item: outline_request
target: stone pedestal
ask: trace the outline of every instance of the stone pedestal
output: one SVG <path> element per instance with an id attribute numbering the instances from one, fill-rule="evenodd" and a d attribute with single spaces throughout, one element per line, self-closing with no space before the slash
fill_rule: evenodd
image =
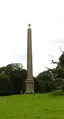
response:
<path id="1" fill-rule="evenodd" d="M 33 79 L 28 80 L 30 79 L 28 79 L 26 82 L 26 93 L 30 93 L 28 94 L 34 93 L 34 83 Z"/>

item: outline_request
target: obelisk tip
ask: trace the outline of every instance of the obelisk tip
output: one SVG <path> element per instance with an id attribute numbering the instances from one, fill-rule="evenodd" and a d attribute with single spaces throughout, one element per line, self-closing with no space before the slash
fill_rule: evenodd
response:
<path id="1" fill-rule="evenodd" d="M 31 25 L 32 24 L 28 24 L 29 29 Z"/>

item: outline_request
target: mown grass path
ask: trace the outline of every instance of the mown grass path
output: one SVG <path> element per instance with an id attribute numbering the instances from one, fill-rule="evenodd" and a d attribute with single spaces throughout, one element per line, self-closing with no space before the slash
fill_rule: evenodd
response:
<path id="1" fill-rule="evenodd" d="M 18 95 L 8 96 L 0 97 L 0 119 L 64 119 L 64 96 L 55 96 L 57 97 L 52 96 L 49 94 L 32 94 L 26 95 L 26 94 L 24 95 Z"/>

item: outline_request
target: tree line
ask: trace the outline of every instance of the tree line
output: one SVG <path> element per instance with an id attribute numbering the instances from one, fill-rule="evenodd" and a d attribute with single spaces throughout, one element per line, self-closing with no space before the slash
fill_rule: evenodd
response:
<path id="1" fill-rule="evenodd" d="M 24 92 L 25 94 L 26 87 L 27 71 L 28 70 L 24 69 L 21 63 L 14 63 L 10 64 L 6 65 L 8 66 L 0 67 L 0 95 L 9 95 L 16 94 L 20 94 L 21 90 L 23 94 Z M 54 63 L 58 63 L 57 64 L 56 68 L 50 69 L 49 67 L 47 70 L 40 73 L 35 77 L 33 77 L 34 81 L 34 92 L 37 93 L 42 93 L 49 92 L 60 89 L 64 90 L 64 52 L 62 52 L 61 56 L 59 58 L 59 62 L 54 62 L 52 58 L 52 62 Z"/>

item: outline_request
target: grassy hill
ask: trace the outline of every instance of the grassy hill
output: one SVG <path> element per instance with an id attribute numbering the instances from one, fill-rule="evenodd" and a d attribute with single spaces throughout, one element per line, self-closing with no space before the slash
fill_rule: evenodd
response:
<path id="1" fill-rule="evenodd" d="M 30 94 L 28 95 L 24 94 L 26 95 L 20 95 L 8 96 L 0 97 L 0 119 L 64 119 L 64 96 L 52 96 L 49 94 L 32 94 L 34 95 Z"/>

